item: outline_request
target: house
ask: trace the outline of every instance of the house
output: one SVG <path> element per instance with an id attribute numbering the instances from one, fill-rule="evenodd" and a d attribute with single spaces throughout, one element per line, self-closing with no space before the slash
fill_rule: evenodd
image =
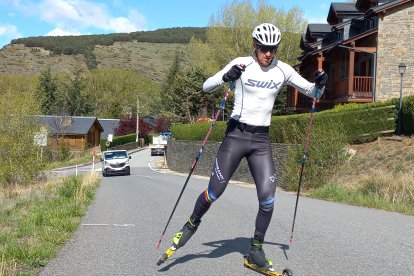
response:
<path id="1" fill-rule="evenodd" d="M 411 37 L 413 33 L 411 29 L 414 24 L 414 0 L 391 0 L 387 1 L 363 0 L 358 0 L 354 3 L 331 3 L 326 24 L 309 24 L 304 35 L 302 36 L 300 44 L 303 54 L 299 59 L 300 63 L 293 67 L 304 77 L 313 83 L 313 74 L 319 67 L 328 73 L 329 81 L 324 95 L 320 100 L 318 106 L 322 109 L 330 108 L 338 104 L 349 103 L 367 103 L 399 97 L 401 76 L 398 70 L 399 63 L 404 62 L 407 66 L 402 89 L 404 95 L 414 94 L 414 62 L 412 58 L 414 54 L 414 43 Z M 290 110 L 299 111 L 310 110 L 310 99 L 306 97 L 293 88 L 288 87 L 287 106 Z"/>
<path id="2" fill-rule="evenodd" d="M 68 146 L 70 150 L 82 150 L 99 146 L 101 134 L 104 130 L 98 119 L 95 117 L 63 116 L 59 116 L 39 115 L 38 117 L 41 125 L 47 128 L 47 145 L 51 147 L 57 147 L 63 143 Z"/>
<path id="3" fill-rule="evenodd" d="M 98 120 L 101 125 L 103 129 L 103 131 L 100 138 L 102 140 L 107 139 L 109 134 L 113 134 L 114 135 L 116 129 L 119 125 L 120 121 L 120 119 L 98 119 Z"/>

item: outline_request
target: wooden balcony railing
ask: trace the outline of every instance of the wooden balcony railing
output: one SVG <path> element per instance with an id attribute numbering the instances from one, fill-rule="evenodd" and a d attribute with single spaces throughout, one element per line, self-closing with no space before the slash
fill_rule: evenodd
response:
<path id="1" fill-rule="evenodd" d="M 358 97 L 368 97 L 366 98 L 372 97 L 373 87 L 373 77 L 363 76 L 354 76 L 353 91 L 353 96 Z"/>

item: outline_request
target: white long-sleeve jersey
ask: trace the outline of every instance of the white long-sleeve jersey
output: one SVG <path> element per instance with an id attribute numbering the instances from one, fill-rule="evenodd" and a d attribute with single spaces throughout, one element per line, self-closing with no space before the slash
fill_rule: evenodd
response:
<path id="1" fill-rule="evenodd" d="M 203 85 L 203 91 L 208 92 L 213 91 L 224 84 L 222 77 L 234 64 L 244 64 L 246 67 L 240 78 L 236 81 L 234 107 L 231 116 L 231 118 L 250 125 L 259 126 L 269 126 L 271 121 L 271 115 L 275 99 L 282 86 L 287 85 L 295 87 L 298 91 L 307 96 L 312 97 L 315 86 L 315 84 L 309 82 L 298 74 L 291 66 L 278 60 L 274 59 L 268 67 L 261 67 L 254 57 L 240 57 L 233 60 L 220 71 L 205 81 Z"/>

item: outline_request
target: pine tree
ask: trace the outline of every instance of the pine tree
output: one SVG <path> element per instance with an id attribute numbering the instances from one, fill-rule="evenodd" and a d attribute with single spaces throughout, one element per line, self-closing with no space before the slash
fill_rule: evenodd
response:
<path id="1" fill-rule="evenodd" d="M 55 114 L 56 110 L 56 99 L 58 91 L 57 81 L 55 77 L 52 76 L 50 68 L 42 73 L 39 78 L 39 84 L 37 88 L 36 93 L 40 101 L 41 110 L 43 114 L 47 115 L 51 115 Z"/>

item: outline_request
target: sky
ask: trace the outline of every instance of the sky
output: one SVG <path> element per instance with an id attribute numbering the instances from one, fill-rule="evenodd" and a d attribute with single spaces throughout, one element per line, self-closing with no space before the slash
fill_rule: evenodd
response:
<path id="1" fill-rule="evenodd" d="M 233 0 L 109 0 L 0 0 L 0 49 L 10 43 L 12 39 L 36 36 L 85 35 L 90 34 L 127 33 L 138 31 L 149 31 L 162 28 L 181 27 L 208 27 L 210 16 L 217 16 L 221 9 Z M 321 0 L 317 1 L 301 0 L 268 0 L 267 4 L 279 9 L 290 10 L 293 6 L 301 9 L 309 23 L 325 23 L 331 1 Z"/>

